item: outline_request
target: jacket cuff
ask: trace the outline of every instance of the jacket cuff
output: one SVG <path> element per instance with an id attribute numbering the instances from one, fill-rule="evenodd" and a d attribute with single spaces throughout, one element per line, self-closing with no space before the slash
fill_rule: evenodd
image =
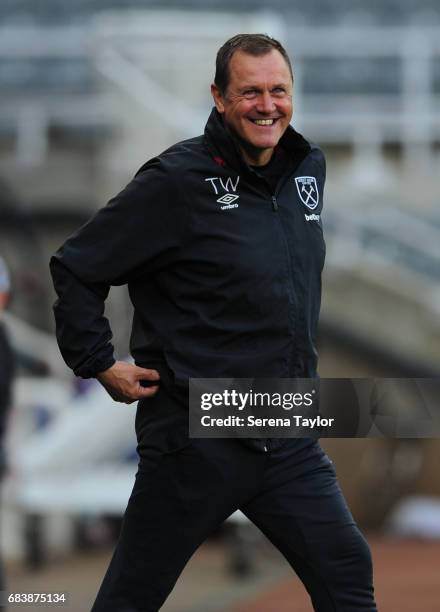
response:
<path id="1" fill-rule="evenodd" d="M 90 378 L 94 378 L 101 372 L 111 367 L 116 361 L 113 356 L 108 358 L 102 359 L 98 359 L 94 361 L 90 364 L 78 368 L 74 370 L 75 375 L 85 379 Z"/>

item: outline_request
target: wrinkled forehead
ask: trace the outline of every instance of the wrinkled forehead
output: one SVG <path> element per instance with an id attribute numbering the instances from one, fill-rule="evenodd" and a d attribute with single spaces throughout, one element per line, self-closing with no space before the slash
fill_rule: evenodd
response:
<path id="1" fill-rule="evenodd" d="M 229 87 L 237 88 L 267 84 L 268 85 L 292 85 L 292 79 L 288 65 L 286 61 L 279 51 L 274 49 L 269 52 L 262 55 L 255 56 L 244 52 L 240 50 L 236 51 L 231 58 L 229 65 Z"/>

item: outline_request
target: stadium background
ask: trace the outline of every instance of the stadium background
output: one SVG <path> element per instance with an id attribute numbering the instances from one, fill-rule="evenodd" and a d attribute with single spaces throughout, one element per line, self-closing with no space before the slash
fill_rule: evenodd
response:
<path id="1" fill-rule="evenodd" d="M 440 125 L 440 10 L 435 0 L 362 1 L 270 2 L 181 2 L 21 0 L 4 0 L 0 7 L 0 252 L 11 268 L 14 287 L 13 302 L 6 318 L 20 364 L 8 442 L 11 468 L 2 496 L 2 549 L 7 558 L 11 589 L 70 590 L 73 609 L 86 610 L 102 574 L 135 469 L 133 459 L 132 410 L 112 407 L 94 386 L 74 380 L 61 362 L 54 342 L 51 304 L 54 298 L 46 266 L 50 255 L 66 236 L 126 183 L 143 161 L 176 141 L 201 132 L 211 105 L 209 90 L 217 47 L 229 36 L 240 31 L 263 31 L 282 39 L 293 58 L 295 78 L 294 127 L 322 146 L 328 158 L 325 223 L 328 252 L 320 333 L 321 376 L 438 376 L 440 348 L 440 215 L 439 211 Z M 379 601 L 384 609 L 437 610 L 440 592 L 433 570 L 440 551 L 440 486 L 437 473 L 440 446 L 437 440 L 374 440 L 330 440 L 324 444 L 335 462 L 343 488 L 359 523 L 371 534 L 376 562 Z M 196 555 L 164 611 L 287 610 L 296 585 L 283 561 L 237 516 Z M 119 355 L 126 355 L 131 308 L 124 290 L 112 290 L 109 308 Z M 103 431 L 95 431 L 104 414 L 111 415 Z M 295 601 L 306 601 L 299 588 Z"/>

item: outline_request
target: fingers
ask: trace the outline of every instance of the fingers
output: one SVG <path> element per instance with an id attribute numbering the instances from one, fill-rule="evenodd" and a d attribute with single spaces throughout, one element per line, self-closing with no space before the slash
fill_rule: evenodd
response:
<path id="1" fill-rule="evenodd" d="M 130 404 L 139 400 L 146 398 L 152 397 L 157 393 L 159 389 L 159 385 L 155 385 L 150 387 L 142 387 L 139 383 L 133 386 L 122 393 L 117 394 L 117 397 L 114 397 L 115 400 L 123 403 Z"/>
<path id="2" fill-rule="evenodd" d="M 136 366 L 135 367 L 135 372 L 134 372 L 136 380 L 148 380 L 153 381 L 160 380 L 160 376 L 158 372 L 156 370 L 152 369 L 143 368 Z"/>
<path id="3" fill-rule="evenodd" d="M 158 391 L 159 390 L 159 386 L 157 385 L 153 385 L 155 386 L 147 387 L 140 387 L 139 391 L 138 392 L 138 397 L 135 399 L 141 399 L 154 396 Z"/>
<path id="4" fill-rule="evenodd" d="M 141 381 L 155 382 L 160 380 L 160 375 L 156 370 L 144 368 L 123 362 L 117 362 L 111 368 L 99 374 L 98 379 L 113 399 L 118 402 L 129 404 L 141 399 L 151 397 L 157 393 L 159 386 L 155 385 L 143 387 Z"/>

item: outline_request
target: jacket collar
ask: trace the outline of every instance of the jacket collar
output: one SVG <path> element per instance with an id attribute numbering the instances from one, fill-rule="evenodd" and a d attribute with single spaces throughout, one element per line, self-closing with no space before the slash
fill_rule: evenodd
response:
<path id="1" fill-rule="evenodd" d="M 205 127 L 204 137 L 204 141 L 210 153 L 215 161 L 222 166 L 226 165 L 238 172 L 243 169 L 250 171 L 250 167 L 245 161 L 235 141 L 230 133 L 225 127 L 221 116 L 214 106 Z M 297 166 L 306 156 L 311 151 L 311 145 L 302 135 L 295 131 L 292 126 L 289 125 L 278 144 L 287 154 Z"/>

